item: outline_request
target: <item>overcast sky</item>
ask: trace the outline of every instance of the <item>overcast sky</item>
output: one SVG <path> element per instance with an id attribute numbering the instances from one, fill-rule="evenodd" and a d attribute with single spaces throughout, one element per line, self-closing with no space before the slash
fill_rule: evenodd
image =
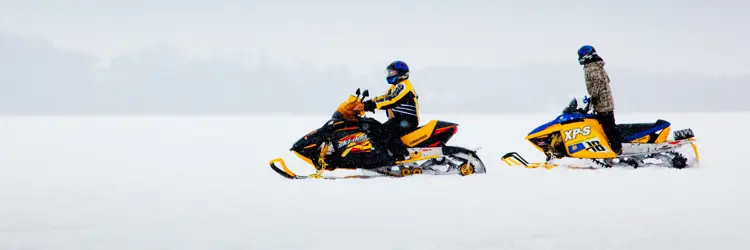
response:
<path id="1" fill-rule="evenodd" d="M 427 1 L 277 0 L 269 1 L 231 0 L 192 1 L 188 0 L 21 0 L 0 0 L 0 32 L 6 40 L 4 51 L 27 51 L 27 56 L 37 55 L 28 61 L 47 60 L 53 54 L 62 63 L 80 64 L 80 75 L 71 78 L 68 87 L 82 88 L 80 81 L 90 81 L 85 89 L 78 89 L 70 97 L 80 98 L 98 94 L 98 102 L 80 100 L 81 107 L 99 106 L 99 110 L 115 110 L 107 102 L 105 93 L 113 94 L 117 88 L 154 99 L 182 98 L 188 104 L 190 94 L 180 97 L 166 94 L 169 88 L 180 88 L 184 83 L 163 83 L 164 76 L 155 75 L 158 67 L 178 67 L 194 76 L 168 79 L 190 81 L 197 77 L 212 81 L 219 77 L 225 82 L 241 79 L 245 85 L 234 83 L 214 86 L 224 88 L 223 93 L 268 88 L 261 85 L 310 85 L 326 89 L 363 85 L 383 91 L 384 66 L 395 59 L 406 60 L 415 70 L 415 77 L 430 78 L 432 82 L 419 83 L 418 90 L 428 93 L 438 87 L 475 85 L 482 92 L 481 86 L 493 86 L 492 90 L 527 83 L 521 82 L 488 82 L 476 77 L 458 78 L 458 82 L 446 82 L 421 73 L 462 75 L 462 68 L 491 69 L 498 75 L 503 68 L 523 67 L 532 74 L 547 74 L 540 71 L 534 72 L 534 65 L 554 65 L 561 77 L 547 76 L 550 83 L 574 93 L 585 92 L 575 52 L 583 44 L 594 45 L 616 74 L 658 74 L 648 80 L 670 85 L 660 88 L 679 87 L 681 83 L 657 80 L 661 77 L 677 77 L 686 72 L 704 79 L 696 82 L 711 83 L 710 77 L 723 77 L 724 91 L 736 88 L 748 90 L 746 78 L 750 73 L 750 33 L 746 27 L 750 22 L 750 1 L 702 1 L 640 0 L 618 1 L 539 0 L 509 1 L 495 0 Z M 10 83 L 7 77 L 2 85 L 6 92 L 15 92 L 15 96 L 3 96 L 23 102 L 23 96 L 33 93 L 19 72 L 43 74 L 40 70 L 65 72 L 48 67 L 9 65 L 20 59 L 0 55 L 6 75 L 18 74 Z M 262 80 L 244 69 L 248 67 L 260 71 L 263 58 L 273 61 L 281 74 L 294 74 L 300 70 L 299 77 L 266 75 Z M 50 103 L 30 103 L 1 109 L 5 112 L 24 110 L 23 105 L 39 106 L 33 110 L 44 110 Z M 170 110 L 155 104 L 143 101 L 141 110 Z M 113 72 L 138 72 L 140 78 L 125 79 Z M 55 48 L 41 49 L 28 41 L 50 42 Z M 329 98 L 340 99 L 341 93 L 318 92 Z M 189 63 L 186 56 L 200 56 L 201 64 Z M 128 94 L 119 94 L 120 102 L 134 102 Z M 237 100 L 224 108 L 251 104 Z M 217 90 L 215 104 L 225 98 Z M 39 81 L 35 91 L 49 87 Z M 152 87 L 135 90 L 138 84 Z M 635 94 L 619 99 L 634 100 Z M 301 76 L 317 77 L 314 82 Z M 4 100 L 4 105 L 19 104 Z"/>

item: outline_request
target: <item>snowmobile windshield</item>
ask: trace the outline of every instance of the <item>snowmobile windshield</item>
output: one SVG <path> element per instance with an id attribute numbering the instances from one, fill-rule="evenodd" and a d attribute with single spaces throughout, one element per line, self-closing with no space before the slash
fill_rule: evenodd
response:
<path id="1" fill-rule="evenodd" d="M 576 112 L 577 106 L 578 108 L 578 103 L 576 98 L 574 98 L 568 103 L 567 107 L 564 108 L 562 112 L 565 113 L 572 113 Z"/>

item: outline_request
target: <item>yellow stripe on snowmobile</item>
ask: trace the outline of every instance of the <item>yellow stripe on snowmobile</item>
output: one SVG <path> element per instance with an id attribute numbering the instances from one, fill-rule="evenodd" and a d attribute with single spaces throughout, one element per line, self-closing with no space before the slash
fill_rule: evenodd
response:
<path id="1" fill-rule="evenodd" d="M 342 154 L 341 156 L 344 157 L 346 157 L 348 154 L 352 149 L 352 147 L 348 147 Z"/>
<path id="2" fill-rule="evenodd" d="M 312 160 L 302 155 L 296 151 L 293 151 L 293 153 L 305 162 L 313 166 L 314 168 L 315 166 L 312 161 Z"/>
<path id="3" fill-rule="evenodd" d="M 441 157 L 441 155 L 432 155 L 434 156 L 421 157 L 413 159 L 403 160 L 405 161 L 397 161 L 396 164 L 410 163 L 413 162 L 424 160 L 435 159 Z"/>

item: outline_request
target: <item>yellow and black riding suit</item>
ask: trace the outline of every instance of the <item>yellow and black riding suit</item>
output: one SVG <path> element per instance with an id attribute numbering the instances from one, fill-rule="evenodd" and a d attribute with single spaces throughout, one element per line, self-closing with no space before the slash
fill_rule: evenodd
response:
<path id="1" fill-rule="evenodd" d="M 408 152 L 400 139 L 400 137 L 416 129 L 419 125 L 420 120 L 419 113 L 418 97 L 411 84 L 409 79 L 404 79 L 399 82 L 392 84 L 385 95 L 375 97 L 372 99 L 364 102 L 364 111 L 373 111 L 377 109 L 386 111 L 389 119 L 384 123 L 376 137 L 381 138 L 382 140 L 396 157 L 401 160 L 408 156 Z"/>

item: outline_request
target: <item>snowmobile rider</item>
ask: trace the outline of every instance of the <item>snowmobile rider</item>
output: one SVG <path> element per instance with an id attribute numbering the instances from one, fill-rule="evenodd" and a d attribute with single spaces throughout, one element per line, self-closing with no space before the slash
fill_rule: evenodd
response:
<path id="1" fill-rule="evenodd" d="M 375 97 L 370 100 L 364 102 L 364 110 L 373 112 L 377 109 L 386 111 L 389 119 L 384 123 L 380 130 L 375 133 L 376 137 L 386 146 L 394 157 L 401 161 L 407 158 L 409 155 L 408 151 L 400 139 L 404 135 L 416 129 L 419 124 L 418 101 L 418 97 L 411 84 L 409 78 L 409 68 L 407 64 L 402 61 L 394 61 L 387 66 L 387 83 L 391 85 L 384 95 Z"/>
<path id="2" fill-rule="evenodd" d="M 584 45 L 577 51 L 579 64 L 583 66 L 585 74 L 585 81 L 588 92 L 591 97 L 591 103 L 594 108 L 594 113 L 596 118 L 601 124 L 612 149 L 618 155 L 622 153 L 622 136 L 616 126 L 614 114 L 614 102 L 611 90 L 610 80 L 604 67 L 605 63 L 592 46 L 588 45 Z"/>

